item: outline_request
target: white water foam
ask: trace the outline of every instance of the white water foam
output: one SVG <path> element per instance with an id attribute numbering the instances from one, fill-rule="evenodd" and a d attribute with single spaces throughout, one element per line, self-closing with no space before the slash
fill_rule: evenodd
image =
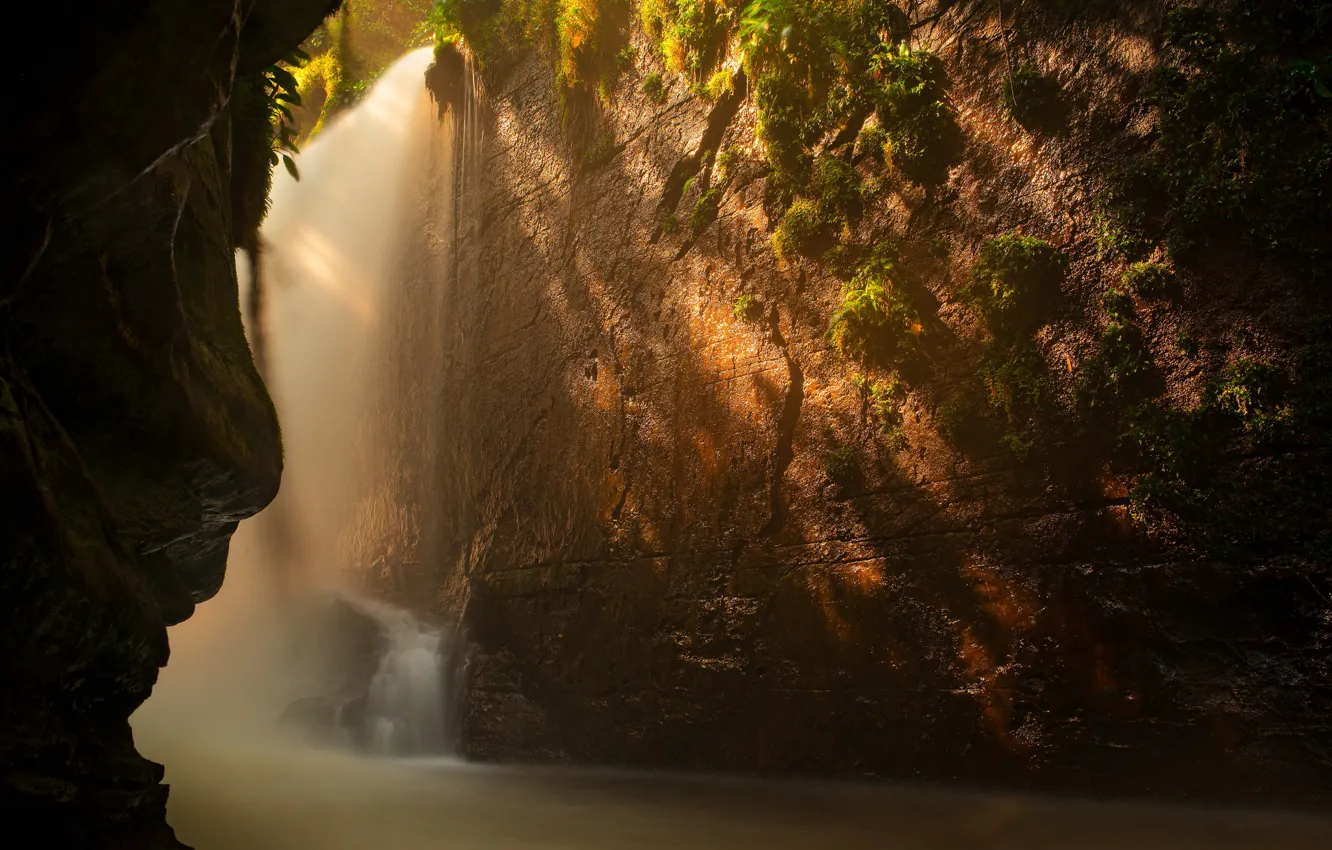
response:
<path id="1" fill-rule="evenodd" d="M 446 752 L 445 732 L 447 724 L 445 687 L 447 680 L 446 654 L 441 631 L 426 627 L 405 611 L 375 604 L 380 621 L 387 631 L 388 644 L 371 682 L 367 702 L 366 721 L 369 726 L 369 739 L 373 751 L 383 755 L 429 754 Z"/>

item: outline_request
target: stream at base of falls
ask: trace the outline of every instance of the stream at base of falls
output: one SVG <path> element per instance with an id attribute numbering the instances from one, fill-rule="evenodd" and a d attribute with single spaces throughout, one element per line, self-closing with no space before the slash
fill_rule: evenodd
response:
<path id="1" fill-rule="evenodd" d="M 612 850 L 792 850 L 802 848 L 840 850 L 1227 850 L 1325 850 L 1332 845 L 1332 821 L 1300 815 L 1128 804 L 1083 802 L 893 786 L 808 782 L 749 781 L 588 770 L 475 766 L 435 759 L 367 759 L 327 750 L 278 748 L 199 749 L 168 747 L 169 819 L 181 840 L 200 850 Z"/>

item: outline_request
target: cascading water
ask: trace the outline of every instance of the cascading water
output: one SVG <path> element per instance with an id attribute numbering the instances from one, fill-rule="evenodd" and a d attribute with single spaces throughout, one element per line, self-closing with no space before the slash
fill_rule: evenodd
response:
<path id="1" fill-rule="evenodd" d="M 442 752 L 446 717 L 443 684 L 447 679 L 443 663 L 445 656 L 441 632 L 424 628 L 407 612 L 390 608 L 384 612 L 383 621 L 387 627 L 389 643 L 371 680 L 367 703 L 366 718 L 371 730 L 370 740 L 375 751 L 387 755 Z"/>
<path id="2" fill-rule="evenodd" d="M 464 66 L 463 104 L 440 123 L 421 82 L 430 54 L 419 50 L 390 68 L 363 101 L 332 125 L 300 156 L 300 183 L 279 172 L 263 237 L 269 384 L 283 425 L 286 465 L 282 491 L 272 508 L 240 525 L 221 594 L 171 633 L 172 657 L 152 697 L 133 719 L 139 748 L 165 763 L 172 788 L 167 816 L 183 841 L 201 850 L 465 850 L 673 848 L 795 850 L 828 845 L 850 850 L 964 848 L 1194 850 L 1327 847 L 1327 821 L 1281 815 L 1096 804 L 882 786 L 768 783 L 466 766 L 451 760 L 362 759 L 345 747 L 308 747 L 278 729 L 281 716 L 358 750 L 389 756 L 451 751 L 450 634 L 389 603 L 395 597 L 425 599 L 441 526 L 467 506 L 439 504 L 436 476 L 471 474 L 452 431 L 467 428 L 467 412 L 438 393 L 445 356 L 468 357 L 454 312 L 480 309 L 455 293 L 476 288 L 477 257 L 456 254 L 459 232 L 478 225 L 484 117 L 474 67 Z M 512 694 L 514 710 L 523 710 L 522 694 Z"/>
<path id="3" fill-rule="evenodd" d="M 189 737 L 195 731 L 252 738 L 270 734 L 280 716 L 291 725 L 317 726 L 362 749 L 393 755 L 450 752 L 446 687 L 453 650 L 445 630 L 362 592 L 388 598 L 430 577 L 435 519 L 441 512 L 432 476 L 443 439 L 434 411 L 437 407 L 444 293 L 452 273 L 454 202 L 453 116 L 440 121 L 423 81 L 432 53 L 419 49 L 390 67 L 358 106 L 335 121 L 298 158 L 301 180 L 276 172 L 271 211 L 262 229 L 265 327 L 246 330 L 266 336 L 266 379 L 282 423 L 285 458 L 283 484 L 275 504 L 237 531 L 223 591 L 191 620 L 172 630 L 173 659 L 154 695 L 134 719 L 142 739 Z M 359 643 L 329 629 L 360 634 Z M 334 604 L 342 618 L 327 616 Z"/>

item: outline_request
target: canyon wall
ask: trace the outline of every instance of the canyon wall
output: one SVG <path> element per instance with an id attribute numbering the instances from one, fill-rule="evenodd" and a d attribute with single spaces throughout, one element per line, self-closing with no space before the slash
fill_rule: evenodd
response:
<path id="1" fill-rule="evenodd" d="M 233 200 L 236 193 L 263 194 L 263 186 L 241 185 L 233 171 L 232 81 L 256 76 L 301 42 L 335 4 L 332 0 L 220 0 L 213 2 L 101 3 L 95 9 L 33 6 L 21 25 L 31 44 L 6 52 L 7 78 L 16 82 L 6 109 L 4 278 L 0 285 L 0 591 L 6 606 L 0 634 L 0 828 L 5 847 L 179 847 L 165 821 L 162 769 L 136 753 L 127 718 L 148 695 L 168 654 L 166 626 L 182 621 L 219 589 L 235 524 L 268 504 L 278 488 L 282 449 L 275 413 L 252 360 L 241 324 L 234 258 Z"/>
<path id="2" fill-rule="evenodd" d="M 385 594 L 459 620 L 471 646 L 462 735 L 468 757 L 714 770 L 949 780 L 1199 798 L 1325 800 L 1332 775 L 1332 582 L 1326 546 L 1328 442 L 1313 429 L 1256 449 L 1232 431 L 1204 459 L 1212 474 L 1199 516 L 1233 535 L 1181 534 L 1143 509 L 1143 464 L 1119 460 L 1102 430 L 1116 414 L 1078 411 L 1078 382 L 1094 367 L 1108 324 L 1100 306 L 1131 262 L 1107 249 L 1099 205 L 1115 167 L 1159 136 L 1157 111 L 1141 102 L 1150 74 L 1168 62 L 1165 3 L 1003 4 L 914 3 L 910 42 L 943 60 L 965 149 L 943 183 L 927 190 L 893 168 L 879 172 L 881 191 L 845 241 L 893 245 L 902 274 L 895 284 L 919 314 L 919 356 L 898 371 L 906 388 L 892 432 L 876 417 L 863 363 L 841 356 L 827 334 L 844 286 L 833 261 L 774 256 L 770 171 L 755 140 L 754 100 L 740 88 L 711 104 L 678 80 L 657 100 L 640 84 L 661 62 L 636 26 L 632 68 L 598 118 L 604 137 L 571 142 L 549 62 L 536 55 L 487 78 L 466 112 L 457 268 L 450 286 L 440 416 L 453 445 L 439 469 L 444 546 L 432 563 L 381 564 L 367 580 Z M 1160 384 L 1144 411 L 1196 407 L 1239 357 L 1256 358 L 1307 386 L 1323 378 L 1299 371 L 1319 344 L 1312 318 L 1328 309 L 1326 289 L 1219 231 L 1203 248 L 1174 257 L 1180 286 L 1164 300 L 1137 298 L 1132 310 Z M 984 327 L 967 295 L 985 240 L 1013 231 L 1046 240 L 1068 259 L 1063 281 L 1034 337 L 1044 418 L 1011 440 L 995 385 L 977 371 L 987 352 Z M 1031 63 L 1059 84 L 1066 112 L 1059 132 L 1029 130 L 1004 103 L 1016 67 Z M 712 168 L 723 150 L 731 156 L 714 220 L 687 224 L 708 183 L 681 179 Z"/>

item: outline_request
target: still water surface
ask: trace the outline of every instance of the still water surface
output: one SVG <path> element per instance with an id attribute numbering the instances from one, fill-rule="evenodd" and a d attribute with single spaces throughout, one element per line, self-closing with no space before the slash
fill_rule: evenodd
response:
<path id="1" fill-rule="evenodd" d="M 902 850 L 1230 850 L 1329 850 L 1332 846 L 1332 819 L 1271 812 L 1080 802 L 894 786 L 750 781 L 628 773 L 474 766 L 439 760 L 373 760 L 321 750 L 272 747 L 224 752 L 172 747 L 166 778 L 172 787 L 169 819 L 181 839 L 199 850 L 607 850 L 621 847 L 643 850 L 793 850 L 799 848 Z"/>

